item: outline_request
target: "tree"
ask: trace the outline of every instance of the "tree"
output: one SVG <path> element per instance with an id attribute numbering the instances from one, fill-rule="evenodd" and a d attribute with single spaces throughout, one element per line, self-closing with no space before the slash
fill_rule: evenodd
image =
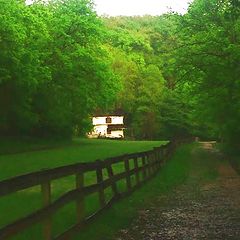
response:
<path id="1" fill-rule="evenodd" d="M 177 26 L 175 24 L 179 19 L 178 15 L 170 13 L 166 15 L 155 17 L 148 16 L 142 17 L 127 17 L 105 18 L 104 21 L 108 28 L 111 50 L 113 53 L 113 70 L 120 77 L 122 84 L 122 90 L 119 92 L 115 110 L 120 109 L 126 115 L 128 128 L 134 137 L 142 139 L 146 139 L 167 138 L 172 137 L 176 134 L 180 135 L 181 130 L 176 128 L 181 128 L 187 122 L 181 116 L 177 107 L 181 102 L 175 89 L 176 74 L 174 70 L 174 62 L 175 56 L 170 52 L 177 42 L 176 31 Z M 173 101 L 169 100 L 174 106 L 167 104 L 169 96 L 172 96 Z M 175 114 L 175 118 L 167 117 L 168 113 Z M 162 110 L 163 105 L 166 110 L 166 116 Z M 169 129 L 174 126 L 174 130 Z"/>
<path id="2" fill-rule="evenodd" d="M 73 132 L 85 133 L 90 125 L 89 115 L 99 106 L 107 108 L 113 103 L 118 87 L 118 81 L 111 68 L 110 56 L 104 45 L 104 28 L 101 21 L 93 10 L 93 3 L 88 0 L 67 0 L 37 1 L 28 6 L 22 1 L 11 0 L 7 2 L 1 0 L 0 34 L 1 56 L 0 80 L 1 96 L 0 129 L 2 133 L 14 135 L 18 134 L 22 135 L 49 136 L 49 135 L 70 137 Z"/>
<path id="3" fill-rule="evenodd" d="M 180 26 L 182 46 L 177 50 L 178 59 L 178 63 L 182 68 L 181 74 L 180 78 L 184 79 L 192 85 L 194 91 L 198 93 L 199 97 L 196 106 L 197 111 L 201 113 L 201 118 L 207 126 L 211 126 L 221 139 L 229 144 L 236 145 L 240 143 L 238 138 L 240 131 L 238 124 L 240 118 L 239 106 L 240 100 L 239 96 L 240 84 L 239 74 L 240 72 L 239 61 L 240 53 L 239 48 L 240 32 L 238 27 L 240 22 L 239 17 L 240 10 L 238 1 L 223 0 L 225 1 L 215 0 L 210 1 L 202 0 L 195 0 L 191 6 L 188 12 L 183 18 Z"/>
<path id="4" fill-rule="evenodd" d="M 38 121 L 37 116 L 32 110 L 32 96 L 36 91 L 37 86 L 40 82 L 50 78 L 48 67 L 43 65 L 42 63 L 45 57 L 45 51 L 43 51 L 46 46 L 45 39 L 49 38 L 45 23 L 35 17 L 35 15 L 31 8 L 25 6 L 24 1 L 18 1 L 14 0 L 6 1 L 1 0 L 0 5 L 0 61 L 0 132 L 7 134 L 19 134 L 34 126 Z"/>

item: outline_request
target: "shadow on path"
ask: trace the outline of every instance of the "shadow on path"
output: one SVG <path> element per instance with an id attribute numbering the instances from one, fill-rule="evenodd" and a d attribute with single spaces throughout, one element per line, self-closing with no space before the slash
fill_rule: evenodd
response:
<path id="1" fill-rule="evenodd" d="M 230 165 L 224 160 L 218 151 L 213 148 L 214 142 L 203 142 L 193 147 L 191 155 L 191 172 L 185 183 L 167 195 L 158 197 L 144 209 L 140 211 L 137 219 L 132 222 L 131 226 L 127 229 L 122 229 L 114 240 L 155 240 L 159 239 L 168 240 L 176 239 L 183 240 L 204 239 L 211 240 L 209 239 L 240 240 L 240 178 Z"/>

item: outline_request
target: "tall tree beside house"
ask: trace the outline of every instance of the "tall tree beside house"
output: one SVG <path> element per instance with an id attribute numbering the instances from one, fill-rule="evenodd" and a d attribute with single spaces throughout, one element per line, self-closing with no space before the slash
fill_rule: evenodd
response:
<path id="1" fill-rule="evenodd" d="M 6 134 L 15 135 L 27 132 L 36 125 L 38 121 L 38 117 L 36 113 L 34 113 L 32 103 L 33 98 L 32 97 L 36 92 L 39 85 L 51 79 L 51 74 L 48 66 L 43 63 L 47 57 L 47 53 L 45 50 L 50 36 L 46 24 L 42 18 L 38 18 L 36 13 L 41 9 L 26 7 L 24 1 L 16 0 L 10 0 L 8 1 L 0 0 L 0 84 L 0 130 L 1 134 Z"/>
<path id="2" fill-rule="evenodd" d="M 104 29 L 96 14 L 92 9 L 93 6 L 91 1 L 84 0 L 80 1 L 74 0 L 67 0 L 65 1 L 54 1 L 48 7 L 51 11 L 51 19 L 49 28 L 52 38 L 49 48 L 51 55 L 49 60 L 51 66 L 52 80 L 46 91 L 45 89 L 40 89 L 39 94 L 53 105 L 54 111 L 48 109 L 45 104 L 36 105 L 42 114 L 43 120 L 47 114 L 52 121 L 44 121 L 42 127 L 40 124 L 40 131 L 51 128 L 54 131 L 61 132 L 67 130 L 67 134 L 71 134 L 73 127 L 81 133 L 84 133 L 89 124 L 88 119 L 91 113 L 98 106 L 107 108 L 113 101 L 117 85 L 117 80 L 112 72 L 109 63 L 108 53 L 103 46 L 103 37 Z M 43 88 L 47 87 L 44 84 Z"/>
<path id="3" fill-rule="evenodd" d="M 104 28 L 93 9 L 92 1 L 85 0 L 66 0 L 62 1 L 54 0 L 47 3 L 43 1 L 36 1 L 33 5 L 26 6 L 24 1 L 16 0 L 5 1 L 0 0 L 0 44 L 1 48 L 0 57 L 1 64 L 0 73 L 0 89 L 1 93 L 0 100 L 0 130 L 2 134 L 13 135 L 24 134 L 42 136 L 52 135 L 71 136 L 74 129 L 85 132 L 88 125 L 88 117 L 98 105 L 106 107 L 113 102 L 115 93 L 118 87 L 117 79 L 111 69 L 108 54 L 103 45 L 103 38 Z"/>
<path id="4" fill-rule="evenodd" d="M 239 125 L 240 117 L 240 67 L 239 63 L 240 55 L 240 5 L 239 1 L 231 0 L 213 0 L 209 1 L 205 0 L 195 0 L 192 4 L 187 14 L 183 16 L 179 28 L 180 32 L 179 37 L 182 43 L 176 52 L 179 66 L 181 65 L 180 78 L 191 87 L 196 99 L 195 109 L 196 117 L 201 124 L 200 130 L 204 129 L 212 129 L 219 138 L 230 145 L 235 146 L 239 145 L 239 139 L 240 129 Z"/>

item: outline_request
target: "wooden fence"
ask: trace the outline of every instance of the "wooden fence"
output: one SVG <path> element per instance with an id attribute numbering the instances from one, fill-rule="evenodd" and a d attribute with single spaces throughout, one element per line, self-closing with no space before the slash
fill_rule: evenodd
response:
<path id="1" fill-rule="evenodd" d="M 27 216 L 17 220 L 5 226 L 0 229 L 0 239 L 8 239 L 38 223 L 43 223 L 43 240 L 57 239 L 55 240 L 70 239 L 78 231 L 93 219 L 105 209 L 110 207 L 116 201 L 128 195 L 154 175 L 176 147 L 174 143 L 169 143 L 149 151 L 124 155 L 88 163 L 82 163 L 65 166 L 47 170 L 32 173 L 6 180 L 0 182 L 0 197 L 2 197 L 21 190 L 27 189 L 31 187 L 40 185 L 43 202 L 43 207 Z M 53 236 L 52 225 L 53 227 L 53 215 L 71 201 L 76 203 L 77 222 L 73 226 L 57 236 Z M 72 175 L 75 175 L 76 186 L 74 190 L 69 191 L 54 201 L 51 201 L 51 181 Z M 85 212 L 84 201 L 85 197 L 93 193 L 97 193 L 100 205 L 100 210 L 89 216 L 85 216 Z M 97 181 L 95 184 L 84 186 L 84 174 L 90 171 L 95 171 Z M 112 165 L 118 163 L 124 163 L 124 171 L 120 173 L 115 173 Z M 112 198 L 107 202 L 105 198 L 104 190 L 110 186 L 112 190 Z M 126 188 L 124 192 L 120 192 L 116 183 L 122 180 L 126 181 Z M 103 170 L 107 171 L 108 175 L 106 179 L 103 176 Z M 130 168 L 130 163 L 135 167 Z M 132 180 L 135 177 L 134 185 Z"/>

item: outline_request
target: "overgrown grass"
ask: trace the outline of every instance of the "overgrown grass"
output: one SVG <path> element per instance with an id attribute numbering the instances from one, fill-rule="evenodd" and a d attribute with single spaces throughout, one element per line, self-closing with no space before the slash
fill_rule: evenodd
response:
<path id="1" fill-rule="evenodd" d="M 153 200 L 160 195 L 168 192 L 185 181 L 189 174 L 191 163 L 191 149 L 193 148 L 193 144 L 181 146 L 174 155 L 159 172 L 156 176 L 137 191 L 135 192 L 129 197 L 113 205 L 113 207 L 105 212 L 102 216 L 98 217 L 95 221 L 82 231 L 73 239 L 76 240 L 83 240 L 87 239 L 96 240 L 110 240 L 119 229 L 127 227 L 132 219 L 137 216 L 137 210 L 145 207 L 149 202 Z"/>
<path id="2" fill-rule="evenodd" d="M 74 139 L 72 143 L 59 148 L 37 151 L 27 152 L 16 154 L 6 154 L 0 156 L 0 166 L 1 170 L 0 175 L 1 180 L 18 175 L 46 168 L 51 168 L 70 164 L 78 162 L 87 162 L 128 153 L 149 150 L 156 146 L 167 143 L 164 141 L 117 141 L 101 140 L 79 139 Z M 41 198 L 40 187 L 38 186 L 0 198 L 0 227 L 11 222 L 20 217 L 24 216 L 41 207 Z M 58 233 L 65 229 L 76 221 L 75 208 L 75 203 L 71 203 L 54 216 L 54 232 Z M 52 201 L 66 192 L 75 188 L 75 180 L 74 176 L 70 176 L 52 182 Z M 14 239 L 19 239 L 23 240 L 28 239 L 42 239 L 41 227 L 39 224 L 22 233 Z M 91 195 L 86 200 L 86 214 L 92 213 L 98 206 L 98 200 L 97 196 Z M 87 184 L 96 183 L 96 173 L 92 172 L 85 176 L 85 183 Z M 123 165 L 120 164 L 115 166 L 114 170 L 117 172 L 123 171 Z M 122 188 L 125 182 L 122 182 L 120 187 Z M 108 188 L 108 195 L 110 198 L 110 192 Z M 26 146 L 24 142 L 23 144 L 24 148 Z M 20 149 L 21 142 L 18 148 Z"/>
<path id="3" fill-rule="evenodd" d="M 225 164 L 225 161 L 219 157 L 219 155 L 214 151 L 207 150 L 199 147 L 197 147 L 193 149 L 193 154 L 191 164 L 191 169 L 192 179 L 197 180 L 197 182 L 202 181 L 207 182 L 214 181 L 219 175 L 219 173 L 218 169 L 220 164 Z"/>
<path id="4" fill-rule="evenodd" d="M 235 170 L 239 173 L 237 174 L 240 174 L 240 152 L 236 152 L 236 153 L 231 155 L 230 157 L 230 161 Z"/>
<path id="5" fill-rule="evenodd" d="M 235 148 L 231 146 L 223 144 L 217 144 L 217 148 L 225 155 L 225 157 L 230 163 L 235 170 L 240 174 L 240 150 L 239 148 Z"/>

